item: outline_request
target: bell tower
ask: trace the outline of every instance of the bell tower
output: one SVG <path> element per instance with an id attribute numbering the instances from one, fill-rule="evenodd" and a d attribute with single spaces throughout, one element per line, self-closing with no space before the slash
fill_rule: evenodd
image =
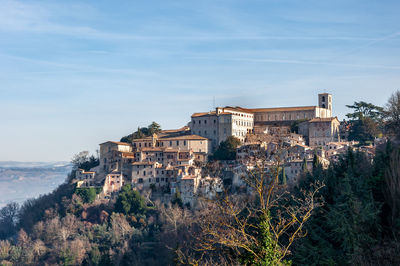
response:
<path id="1" fill-rule="evenodd" d="M 324 108 L 330 110 L 332 113 L 332 95 L 328 93 L 320 93 L 322 94 L 318 94 L 318 99 L 319 105 L 317 105 L 321 108 Z"/>

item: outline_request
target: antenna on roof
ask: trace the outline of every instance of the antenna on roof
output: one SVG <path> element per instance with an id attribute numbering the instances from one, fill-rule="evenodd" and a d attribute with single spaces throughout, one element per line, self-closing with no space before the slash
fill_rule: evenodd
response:
<path id="1" fill-rule="evenodd" d="M 213 96 L 213 109 L 215 109 L 216 108 L 215 103 L 215 96 Z"/>

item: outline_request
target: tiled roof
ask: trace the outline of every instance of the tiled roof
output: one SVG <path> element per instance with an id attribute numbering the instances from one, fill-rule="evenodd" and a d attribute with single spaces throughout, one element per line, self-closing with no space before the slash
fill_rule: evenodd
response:
<path id="1" fill-rule="evenodd" d="M 178 133 L 184 131 L 188 131 L 191 129 L 187 126 L 184 126 L 184 127 L 177 129 L 162 130 L 160 133 L 163 134 Z"/>
<path id="2" fill-rule="evenodd" d="M 281 111 L 279 112 L 288 111 L 309 111 L 314 110 L 318 107 L 316 106 L 301 106 L 299 107 L 285 107 L 267 108 L 254 108 L 250 109 L 244 108 L 242 109 L 249 111 L 247 112 L 257 113 L 268 112 L 272 112 Z"/>
<path id="3" fill-rule="evenodd" d="M 192 114 L 191 118 L 192 117 L 198 117 L 211 115 L 215 115 L 217 113 L 214 111 L 210 112 L 204 112 L 196 113 Z"/>
<path id="4" fill-rule="evenodd" d="M 314 118 L 308 122 L 311 122 L 309 123 L 320 122 L 330 122 L 334 120 L 337 120 L 339 122 L 338 118 L 337 117 L 321 118 L 320 118 L 316 117 L 318 118 Z"/>
<path id="5" fill-rule="evenodd" d="M 112 141 L 108 141 L 100 144 L 98 145 L 102 145 L 107 143 L 111 143 L 119 145 L 122 145 L 131 146 L 131 144 L 123 142 Z"/>
<path id="6" fill-rule="evenodd" d="M 86 171 L 83 169 L 77 169 L 82 172 L 82 174 L 96 173 L 93 171 Z"/>
<path id="7" fill-rule="evenodd" d="M 183 136 L 170 137 L 166 136 L 168 137 L 162 137 L 158 139 L 162 140 L 208 140 L 207 138 L 199 136 L 200 135 L 181 135 Z"/>
<path id="8" fill-rule="evenodd" d="M 133 162 L 132 165 L 153 165 L 157 163 L 158 162 L 141 161 L 143 162 Z"/>
<path id="9" fill-rule="evenodd" d="M 183 176 L 182 180 L 192 180 L 197 178 L 197 176 L 193 175 L 189 175 L 184 177 Z"/>
<path id="10" fill-rule="evenodd" d="M 198 135 L 192 135 L 194 134 L 188 135 L 182 135 L 172 136 L 164 134 L 158 134 L 157 137 L 158 140 L 198 140 L 207 140 L 207 138 L 202 137 Z M 139 139 L 134 139 L 133 142 L 150 141 L 152 140 L 152 137 L 150 136 L 148 137 L 147 137 Z"/>
<path id="11" fill-rule="evenodd" d="M 252 113 L 252 111 L 250 111 L 250 109 L 239 107 L 233 107 L 227 106 L 222 109 L 224 110 L 228 110 L 247 113 Z"/>
<path id="12" fill-rule="evenodd" d="M 160 152 L 164 150 L 166 148 L 158 147 L 142 147 L 144 148 L 139 148 L 139 151 L 143 151 L 141 152 L 147 151 Z"/>

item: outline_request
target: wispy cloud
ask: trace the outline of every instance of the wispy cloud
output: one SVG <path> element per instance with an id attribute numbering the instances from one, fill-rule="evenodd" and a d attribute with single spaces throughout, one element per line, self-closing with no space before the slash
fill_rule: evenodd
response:
<path id="1" fill-rule="evenodd" d="M 287 64 L 306 65 L 313 65 L 336 66 L 344 67 L 361 68 L 365 68 L 386 69 L 400 69 L 400 66 L 385 65 L 375 64 L 355 64 L 339 63 L 335 63 L 319 61 L 292 60 L 282 59 L 255 58 L 234 58 L 212 57 L 190 57 L 190 59 L 207 60 L 213 60 L 232 61 L 242 62 L 265 63 Z"/>
<path id="2" fill-rule="evenodd" d="M 71 25 L 64 23 L 59 23 L 55 21 L 57 16 L 54 12 L 56 8 L 53 6 L 49 7 L 23 3 L 18 1 L 0 0 L 0 31 L 7 32 L 28 32 L 42 34 L 49 34 L 71 36 L 75 38 L 94 39 L 98 39 L 112 41 L 130 40 L 131 41 L 228 41 L 232 40 L 255 41 L 275 40 L 282 41 L 300 40 L 305 41 L 325 40 L 352 41 L 365 41 L 378 42 L 382 39 L 378 37 L 350 36 L 312 36 L 300 35 L 285 36 L 264 34 L 250 30 L 250 26 L 243 28 L 244 26 L 237 22 L 233 23 L 235 19 L 219 15 L 222 25 L 230 25 L 230 28 L 236 28 L 237 30 L 228 34 L 196 32 L 196 29 L 190 28 L 185 29 L 181 28 L 184 34 L 146 35 L 128 32 L 120 33 L 106 31 L 87 25 Z M 255 32 L 250 35 L 249 32 Z M 228 13 L 225 10 L 224 14 Z M 232 27 L 237 24 L 237 27 Z"/>

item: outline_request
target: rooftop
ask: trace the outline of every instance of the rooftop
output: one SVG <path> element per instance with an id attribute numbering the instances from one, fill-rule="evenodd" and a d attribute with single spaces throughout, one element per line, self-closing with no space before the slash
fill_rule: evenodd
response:
<path id="1" fill-rule="evenodd" d="M 207 140 L 207 138 L 196 135 L 183 135 L 173 136 L 161 134 L 157 134 L 157 139 L 162 140 L 201 140 Z M 147 141 L 151 141 L 153 137 L 151 136 L 146 137 L 141 139 L 134 139 L 133 142 Z"/>
<path id="2" fill-rule="evenodd" d="M 330 122 L 334 120 L 337 120 L 339 122 L 338 118 L 337 117 L 321 118 L 317 118 L 319 117 L 315 118 L 314 118 L 309 121 L 310 123 L 321 122 Z"/>
<path id="3" fill-rule="evenodd" d="M 107 141 L 98 145 L 108 144 L 106 143 L 111 143 L 119 145 L 131 146 L 131 144 L 123 142 L 111 141 Z"/>
<path id="4" fill-rule="evenodd" d="M 269 112 L 284 111 L 307 111 L 307 110 L 311 111 L 316 109 L 318 107 L 316 106 L 301 106 L 297 107 L 283 107 L 265 108 L 254 108 L 250 109 L 246 108 L 240 108 L 246 110 L 253 113 Z"/>
<path id="5" fill-rule="evenodd" d="M 198 117 L 211 115 L 215 115 L 217 113 L 214 111 L 210 111 L 212 112 L 204 112 L 196 113 L 192 114 L 191 118 L 192 117 Z"/>

